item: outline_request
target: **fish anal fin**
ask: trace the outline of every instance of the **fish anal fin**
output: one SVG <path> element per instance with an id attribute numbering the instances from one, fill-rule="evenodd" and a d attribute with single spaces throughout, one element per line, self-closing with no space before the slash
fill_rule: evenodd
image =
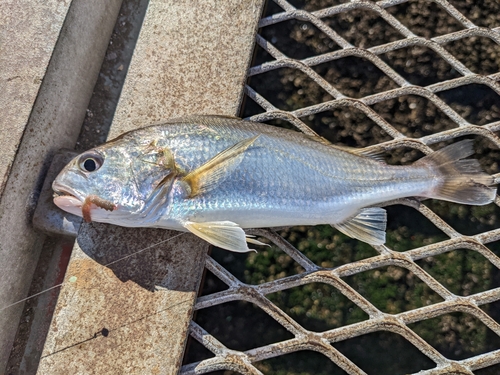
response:
<path id="1" fill-rule="evenodd" d="M 248 252 L 253 250 L 248 248 L 247 241 L 252 243 L 257 244 L 256 240 L 247 238 L 245 233 L 239 225 L 233 222 L 229 221 L 202 222 L 202 223 L 187 221 L 183 225 L 188 231 L 192 233 L 213 245 L 234 252 Z"/>
<path id="2" fill-rule="evenodd" d="M 221 152 L 196 169 L 187 174 L 182 180 L 184 182 L 189 186 L 189 198 L 191 198 L 214 189 L 217 186 L 237 168 L 243 159 L 244 153 L 255 141 L 258 137 L 258 135 L 251 138 L 243 140 Z"/>
<path id="3" fill-rule="evenodd" d="M 355 238 L 372 245 L 381 245 L 385 243 L 385 234 L 387 218 L 386 210 L 376 207 L 362 209 L 356 216 L 341 223 L 332 224 L 333 227 L 350 237 Z"/>

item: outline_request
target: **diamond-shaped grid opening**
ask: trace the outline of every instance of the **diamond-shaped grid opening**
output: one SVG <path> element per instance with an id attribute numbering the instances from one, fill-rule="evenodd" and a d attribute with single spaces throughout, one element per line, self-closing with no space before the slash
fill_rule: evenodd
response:
<path id="1" fill-rule="evenodd" d="M 500 257 L 500 241 L 492 241 L 494 242 L 487 243 L 485 246 L 491 250 L 494 254 Z M 496 285 L 500 286 L 500 278 L 496 284 Z M 500 304 L 499 306 L 499 313 L 500 311 Z"/>
<path id="2" fill-rule="evenodd" d="M 487 124 L 496 121 L 500 121 L 500 96 L 488 86 L 477 84 L 470 84 L 437 93 L 438 96 L 460 115 L 472 124 L 481 125 Z"/>
<path id="3" fill-rule="evenodd" d="M 399 86 L 371 62 L 362 58 L 351 56 L 323 63 L 313 67 L 316 72 L 346 96 L 354 98 L 359 98 L 397 88 Z"/>
<path id="4" fill-rule="evenodd" d="M 332 345 L 369 375 L 400 375 L 414 373 L 436 367 L 436 364 L 400 335 L 389 332 L 380 331 L 364 335 L 332 344 Z"/>
<path id="5" fill-rule="evenodd" d="M 263 374 L 290 375 L 307 375 L 311 374 L 320 375 L 345 375 L 347 373 L 341 369 L 326 357 L 320 353 L 313 351 L 301 351 L 265 360 L 254 364 Z"/>
<path id="6" fill-rule="evenodd" d="M 203 296 L 219 292 L 228 289 L 228 286 L 217 277 L 211 272 L 206 269 L 201 283 L 202 287 L 201 291 L 200 296 Z M 224 251 L 223 249 L 219 251 Z"/>
<path id="7" fill-rule="evenodd" d="M 320 225 L 312 227 L 301 226 L 290 228 L 279 233 L 300 251 L 309 259 L 317 265 L 326 268 L 332 268 L 355 261 L 368 258 L 378 254 L 371 246 L 358 240 L 352 239 L 339 232 L 328 225 Z"/>
<path id="8" fill-rule="evenodd" d="M 372 105 L 373 109 L 395 128 L 403 134 L 412 138 L 418 138 L 454 128 L 459 126 L 444 113 L 431 101 L 426 98 L 415 95 L 404 95 L 396 98 L 383 101 Z"/>
<path id="9" fill-rule="evenodd" d="M 495 334 L 485 325 L 480 320 L 469 314 L 459 312 L 455 312 L 415 323 L 409 324 L 408 327 L 415 331 L 422 338 L 447 358 L 454 360 L 460 360 L 485 353 L 491 351 L 500 349 L 500 337 Z"/>
<path id="10" fill-rule="evenodd" d="M 441 35 L 461 30 L 463 26 L 436 3 L 422 0 L 410 1 L 387 8 L 385 9 L 395 17 L 412 32 L 417 35 L 429 39 Z"/>
<path id="11" fill-rule="evenodd" d="M 479 1 L 475 0 L 448 0 L 449 3 L 476 25 L 482 27 L 494 28 L 500 26 L 500 3 L 496 0 L 483 0 Z"/>
<path id="12" fill-rule="evenodd" d="M 483 369 L 475 370 L 473 373 L 476 375 L 496 375 L 500 374 L 500 364 L 495 364 L 497 365 L 490 366 Z"/>
<path id="13" fill-rule="evenodd" d="M 256 88 L 259 93 L 276 107 L 287 111 L 291 111 L 324 102 L 329 101 L 334 98 L 316 83 L 306 74 L 299 70 L 288 68 L 284 68 L 271 71 L 251 77 L 249 85 Z M 264 112 L 261 109 L 258 113 Z"/>
<path id="14" fill-rule="evenodd" d="M 305 270 L 288 255 L 268 240 L 262 237 L 258 237 L 258 240 L 266 243 L 270 243 L 271 247 L 264 247 L 258 246 L 258 252 L 242 253 L 237 253 L 214 247 L 211 256 L 217 262 L 225 269 L 242 282 L 250 284 L 260 284 L 280 278 L 301 273 Z M 226 285 L 217 277 L 207 270 L 205 277 L 207 286 L 204 286 L 202 295 L 205 295 L 227 289 Z"/>
<path id="15" fill-rule="evenodd" d="M 444 47 L 458 59 L 468 68 L 475 73 L 486 75 L 496 73 L 500 71 L 500 46 L 488 37 L 475 37 L 464 38 L 447 43 Z"/>
<path id="16" fill-rule="evenodd" d="M 265 27 L 261 30 L 260 35 L 275 46 L 279 50 L 288 57 L 295 59 L 302 59 L 334 51 L 341 48 L 334 41 L 310 22 L 293 19 L 285 21 Z"/>
<path id="17" fill-rule="evenodd" d="M 245 263 L 244 276 L 244 281 L 249 284 L 260 284 L 296 274 L 302 273 L 305 270 L 288 255 L 273 245 L 274 246 L 263 248 L 257 252 L 249 253 Z"/>
<path id="18" fill-rule="evenodd" d="M 244 270 L 245 272 L 245 266 L 249 253 L 240 253 L 232 252 L 222 249 L 213 246 L 211 253 L 212 258 L 234 276 L 241 281 L 245 280 Z M 214 282 L 214 287 L 220 288 L 223 286 L 218 282 Z M 214 275 L 208 273 L 209 280 L 213 277 L 218 278 Z"/>
<path id="19" fill-rule="evenodd" d="M 343 12 L 324 19 L 322 20 L 326 23 L 341 36 L 354 46 L 362 48 L 367 48 L 395 41 L 405 37 L 387 23 L 377 12 L 364 9 L 356 9 L 347 12 Z"/>
<path id="20" fill-rule="evenodd" d="M 388 219 L 386 234 L 386 245 L 393 250 L 400 252 L 440 242 L 449 238 L 429 220 L 413 208 L 402 205 L 395 205 L 386 207 Z"/>
<path id="21" fill-rule="evenodd" d="M 321 332 L 359 322 L 368 319 L 368 314 L 366 313 L 331 285 L 320 283 L 311 283 L 305 285 L 270 294 L 266 296 L 293 319 L 306 329 L 317 332 Z"/>
<path id="22" fill-rule="evenodd" d="M 491 274 L 494 267 L 489 261 L 480 254 L 472 250 L 458 249 L 449 252 L 418 260 L 416 263 L 426 271 L 451 292 L 457 295 L 467 296 L 491 289 Z"/>
<path id="23" fill-rule="evenodd" d="M 218 305 L 197 311 L 194 321 L 230 349 L 243 351 L 281 341 L 293 338 L 293 335 L 289 332 L 275 320 L 258 307 L 250 303 L 243 301 L 235 301 Z"/>
<path id="24" fill-rule="evenodd" d="M 493 302 L 479 306 L 480 309 L 482 310 L 498 323 L 500 323 L 500 301 L 498 300 Z M 492 289 L 495 287 L 499 287 L 500 285 L 500 273 L 498 269 L 494 268 L 494 271 L 491 278 L 492 280 Z"/>
<path id="25" fill-rule="evenodd" d="M 214 357 L 215 355 L 202 344 L 195 339 L 190 336 L 188 336 L 185 352 L 183 360 L 183 365 L 200 361 Z"/>
<path id="26" fill-rule="evenodd" d="M 407 269 L 395 266 L 387 266 L 364 272 L 351 276 L 345 278 L 345 281 L 380 310 L 387 313 L 396 314 L 443 301 L 444 300 L 415 275 Z"/>
<path id="27" fill-rule="evenodd" d="M 284 11 L 280 6 L 273 1 L 265 1 L 263 16 L 263 18 L 268 17 L 274 14 L 280 13 Z"/>
<path id="28" fill-rule="evenodd" d="M 252 66 L 257 66 L 266 62 L 274 61 L 275 59 L 272 55 L 268 53 L 265 49 L 260 46 L 256 44 L 255 47 L 252 63 Z"/>
<path id="29" fill-rule="evenodd" d="M 410 165 L 422 158 L 426 155 L 419 150 L 409 147 L 399 147 L 384 153 L 384 158 L 386 163 L 392 165 Z"/>
<path id="30" fill-rule="evenodd" d="M 349 106 L 350 107 L 340 107 L 313 115 L 301 118 L 305 123 L 321 136 L 329 140 L 335 145 L 343 145 L 351 147 L 365 147 L 388 141 L 392 139 L 387 133 L 361 110 L 357 108 Z"/>
<path id="31" fill-rule="evenodd" d="M 391 51 L 379 56 L 399 74 L 411 83 L 420 86 L 425 86 L 444 81 L 456 78 L 461 77 L 461 74 L 454 70 L 450 64 L 443 59 L 433 50 L 424 46 L 416 45 Z"/>

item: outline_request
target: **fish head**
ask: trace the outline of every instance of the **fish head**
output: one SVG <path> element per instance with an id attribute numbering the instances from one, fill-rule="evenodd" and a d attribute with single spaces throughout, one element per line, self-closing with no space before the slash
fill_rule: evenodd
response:
<path id="1" fill-rule="evenodd" d="M 60 208 L 68 212 L 82 217 L 87 221 L 105 222 L 125 226 L 140 226 L 141 215 L 161 185 L 163 193 L 167 192 L 175 174 L 175 164 L 172 154 L 165 149 L 157 147 L 155 141 L 144 140 L 138 141 L 125 137 L 92 149 L 79 155 L 69 162 L 55 179 L 52 185 L 54 192 L 54 203 Z"/>

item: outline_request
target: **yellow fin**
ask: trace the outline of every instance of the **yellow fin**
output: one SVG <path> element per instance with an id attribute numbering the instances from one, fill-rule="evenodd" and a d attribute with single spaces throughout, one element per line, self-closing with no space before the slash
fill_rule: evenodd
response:
<path id="1" fill-rule="evenodd" d="M 355 238 L 372 245 L 381 245 L 385 243 L 385 234 L 387 218 L 386 212 L 383 208 L 374 207 L 372 208 L 366 208 L 361 210 L 358 215 L 342 223 L 332 224 L 333 227 L 350 237 Z"/>
<path id="2" fill-rule="evenodd" d="M 211 190 L 224 180 L 228 175 L 236 169 L 243 159 L 243 154 L 255 141 L 260 136 L 258 135 L 254 136 L 254 137 L 241 141 L 218 154 L 201 166 L 191 172 L 182 179 L 189 187 L 189 198 L 191 198 Z"/>
<path id="3" fill-rule="evenodd" d="M 220 221 L 199 223 L 187 221 L 183 224 L 186 229 L 192 233 L 213 245 L 224 249 L 236 252 L 245 252 L 254 251 L 253 249 L 249 249 L 247 245 L 247 241 L 254 243 L 259 242 L 252 239 L 247 239 L 245 233 L 242 228 L 235 223 L 230 221 Z"/>

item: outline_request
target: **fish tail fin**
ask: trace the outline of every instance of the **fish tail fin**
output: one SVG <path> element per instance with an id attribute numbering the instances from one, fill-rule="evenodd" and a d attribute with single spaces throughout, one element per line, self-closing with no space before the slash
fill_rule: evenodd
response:
<path id="1" fill-rule="evenodd" d="M 429 155 L 428 155 L 418 161 L 413 165 L 431 167 L 435 170 L 440 183 L 427 193 L 425 197 L 444 200 L 462 204 L 475 205 L 484 205 L 492 202 L 495 198 L 497 188 L 490 186 L 495 183 L 494 179 L 489 175 L 483 172 L 479 163 L 476 159 L 464 159 L 474 153 L 473 146 L 473 140 L 464 140 L 448 146 Z"/>

